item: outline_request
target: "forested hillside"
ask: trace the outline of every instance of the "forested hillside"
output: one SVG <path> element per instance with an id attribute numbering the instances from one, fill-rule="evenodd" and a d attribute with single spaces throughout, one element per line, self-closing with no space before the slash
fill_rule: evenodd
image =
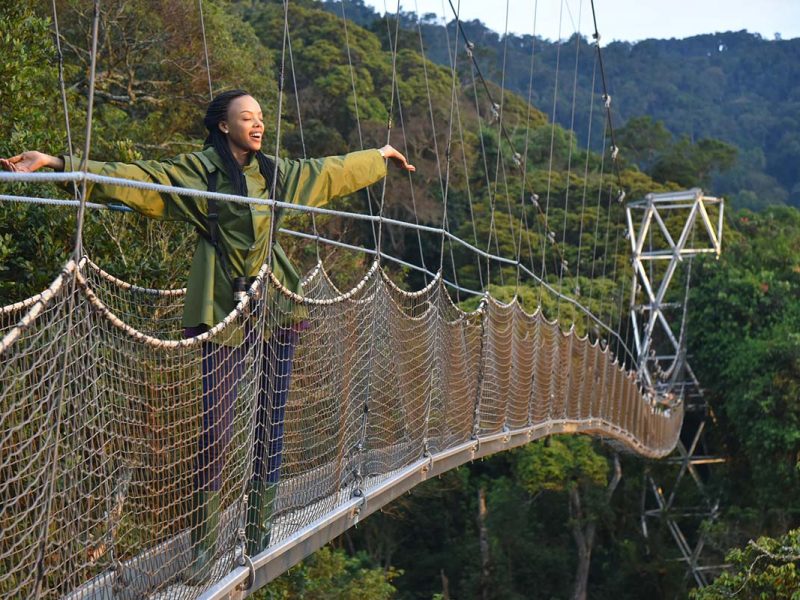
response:
<path id="1" fill-rule="evenodd" d="M 626 125 L 631 119 L 645 117 L 662 123 L 676 143 L 684 136 L 692 143 L 710 137 L 736 146 L 739 155 L 732 169 L 714 178 L 713 193 L 724 195 L 738 207 L 760 208 L 772 204 L 800 204 L 800 39 L 770 40 L 741 31 L 707 34 L 684 39 L 648 40 L 635 43 L 603 41 L 606 71 L 618 126 Z M 484 65 L 484 72 L 495 82 L 501 81 L 503 54 L 507 52 L 505 76 L 506 87 L 528 97 L 531 49 L 535 50 L 532 103 L 566 128 L 573 120 L 572 107 L 575 56 L 587 66 L 593 59 L 591 40 L 573 38 L 562 42 L 557 107 L 553 110 L 558 45 L 552 40 L 530 35 L 505 38 L 474 20 L 462 24 Z M 440 23 L 422 14 L 420 23 L 431 60 L 449 65 L 448 51 Z M 588 109 L 587 95 L 591 85 L 591 68 L 582 68 L 578 73 L 575 130 L 584 135 Z M 360 0 L 345 3 L 349 17 L 373 29 L 379 16 Z M 624 159 L 641 166 L 641 155 L 622 145 Z M 405 28 L 417 28 L 417 15 L 409 11 L 402 16 Z M 323 0 L 331 12 L 340 13 L 339 0 Z M 599 29 L 602 36 L 603 22 L 614 18 L 613 14 L 599 14 Z M 451 41 L 456 37 L 455 22 L 447 24 Z M 463 43 L 456 45 L 463 58 Z"/>
<path id="2" fill-rule="evenodd" d="M 452 232 L 503 255 L 544 266 L 544 279 L 625 330 L 630 267 L 617 184 L 631 197 L 700 184 L 748 206 L 800 202 L 796 165 L 800 157 L 797 41 L 768 42 L 743 33 L 676 41 L 609 45 L 605 55 L 621 143 L 628 152 L 618 181 L 602 174 L 607 154 L 585 149 L 587 114 L 576 119 L 575 133 L 551 125 L 553 44 L 538 39 L 534 109 L 527 105 L 528 60 L 509 72 L 503 110 L 513 144 L 501 140 L 490 103 L 463 69 L 454 80 L 444 58 L 443 31 L 430 22 L 422 23 L 429 60 L 420 56 L 417 32 L 401 29 L 395 62 L 387 33 L 394 28 L 356 0 L 348 3 L 347 31 L 338 6 L 298 0 L 288 6 L 294 69 L 286 67 L 279 153 L 285 156 L 323 156 L 386 143 L 388 114 L 394 115 L 391 141 L 417 165 L 412 196 L 403 177 L 394 173 L 385 192 L 384 215 L 439 226 L 443 220 L 441 162 L 449 146 L 448 227 Z M 415 489 L 259 593 L 259 598 L 470 599 L 568 598 L 581 584 L 580 569 L 587 568 L 589 597 L 616 599 L 685 597 L 687 584 L 667 530 L 642 537 L 640 515 L 645 469 L 665 469 L 584 437 L 554 437 L 455 471 Z M 797 327 L 800 323 L 800 217 L 796 208 L 772 208 L 760 213 L 738 212 L 727 221 L 723 259 L 703 262 L 692 297 L 691 358 L 718 414 L 718 444 L 731 459 L 710 483 L 724 510 L 709 530 L 708 551 L 718 556 L 758 535 L 782 536 L 798 525 L 798 459 L 800 448 Z M 108 0 L 103 3 L 92 155 L 101 159 L 161 158 L 202 147 L 202 114 L 209 95 L 196 0 Z M 0 157 L 33 147 L 59 154 L 67 151 L 48 0 L 0 5 Z M 260 99 L 268 117 L 266 150 L 276 146 L 279 71 L 283 47 L 283 2 L 263 0 L 203 0 L 213 89 L 244 87 Z M 195 233 L 179 224 L 154 222 L 128 214 L 92 212 L 85 229 L 86 247 L 96 261 L 117 276 L 146 285 L 178 287 L 186 278 Z M 73 246 L 74 217 L 59 208 L 0 203 L 0 306 L 21 299 L 47 286 Z M 87 33 L 92 12 L 89 0 L 57 0 L 64 46 L 65 80 L 75 148 L 82 148 L 88 79 Z M 456 248 L 443 266 L 445 275 L 468 287 L 487 286 L 502 300 L 518 294 L 529 311 L 540 302 L 555 311 L 555 301 L 528 280 L 516 287 L 514 268 L 489 269 Z M 287 236 L 281 240 L 304 270 L 314 266 L 318 253 L 341 286 L 361 277 L 371 257 L 293 240 Z M 440 240 L 389 227 L 384 249 L 405 261 L 439 267 Z M 336 218 L 293 218 L 285 225 L 308 231 L 315 226 L 337 240 L 372 248 L 371 228 Z M 497 82 L 500 37 L 471 22 L 466 26 L 485 72 Z M 338 208 L 377 212 L 382 189 L 338 200 Z M 577 111 L 590 107 L 591 62 L 579 70 Z M 410 290 L 421 287 L 424 276 L 393 267 L 391 277 Z M 452 87 L 460 100 L 463 138 L 450 134 Z M 529 185 L 499 177 L 516 162 L 524 159 Z M 563 124 L 572 107 L 570 76 L 562 95 L 555 120 Z M 12 186 L 13 193 L 65 196 L 52 186 Z M 548 222 L 532 201 L 530 189 L 550 196 Z M 558 224 L 557 245 L 544 242 L 548 223 Z M 527 57 L 530 39 L 518 39 L 514 51 Z M 502 219 L 492 220 L 496 198 L 502 198 Z M 581 55 L 591 61 L 594 51 L 579 39 Z M 570 265 L 569 276 L 560 278 L 560 259 Z M 603 121 L 597 118 L 594 140 L 602 139 Z M 391 102 L 396 93 L 402 100 L 402 117 Z M 559 313 L 567 322 L 576 316 L 562 305 Z M 764 586 L 785 585 L 766 573 Z M 402 75 L 392 91 L 392 69 Z M 762 556 L 759 569 L 778 560 Z M 531 150 L 515 158 L 515 147 Z"/>

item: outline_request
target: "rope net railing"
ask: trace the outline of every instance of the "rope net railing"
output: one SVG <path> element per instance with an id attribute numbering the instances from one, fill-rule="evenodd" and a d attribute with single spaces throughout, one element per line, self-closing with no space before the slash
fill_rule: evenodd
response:
<path id="1" fill-rule="evenodd" d="M 424 457 L 434 457 L 465 443 L 499 434 L 527 431 L 529 439 L 560 431 L 581 431 L 601 436 L 644 456 L 661 457 L 673 450 L 682 422 L 682 410 L 663 411 L 648 407 L 634 378 L 615 361 L 608 348 L 543 317 L 487 297 L 476 312 L 464 312 L 453 304 L 440 278 L 416 293 L 399 290 L 375 263 L 355 288 L 340 293 L 320 265 L 306 279 L 306 297 L 291 294 L 264 270 L 247 297 L 223 323 L 198 337 L 184 340 L 178 317 L 183 290 L 161 291 L 126 285 L 85 258 L 78 266 L 71 261 L 50 288 L 37 297 L 2 309 L 2 365 L 0 369 L 0 496 L 4 501 L 0 542 L 0 592 L 7 597 L 81 598 L 195 597 L 228 574 L 241 558 L 269 550 Z M 246 526 L 253 511 L 268 515 L 270 533 Z M 209 553 L 201 576 L 189 576 L 199 546 Z"/>

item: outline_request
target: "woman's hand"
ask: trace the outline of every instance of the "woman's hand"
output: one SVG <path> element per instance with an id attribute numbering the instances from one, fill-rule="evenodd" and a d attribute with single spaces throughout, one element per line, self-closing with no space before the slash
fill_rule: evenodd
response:
<path id="1" fill-rule="evenodd" d="M 380 149 L 382 156 L 393 161 L 396 166 L 410 172 L 414 172 L 416 170 L 413 165 L 409 164 L 405 156 L 389 144 Z"/>
<path id="2" fill-rule="evenodd" d="M 34 172 L 44 167 L 50 168 L 59 171 L 63 171 L 64 167 L 64 161 L 62 158 L 53 156 L 37 151 L 27 151 L 7 159 L 0 158 L 0 166 L 4 170 L 15 172 L 30 173 Z"/>

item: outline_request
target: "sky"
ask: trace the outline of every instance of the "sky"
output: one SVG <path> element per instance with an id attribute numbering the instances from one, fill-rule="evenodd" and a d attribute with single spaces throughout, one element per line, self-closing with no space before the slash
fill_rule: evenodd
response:
<path id="1" fill-rule="evenodd" d="M 704 33 L 746 30 L 772 40 L 778 32 L 783 39 L 800 38 L 800 0 L 594 0 L 599 30 L 603 44 L 613 41 L 635 41 L 651 38 L 683 38 Z M 577 30 L 588 36 L 594 32 L 590 0 L 509 0 L 508 31 L 518 34 L 535 34 L 551 40 L 567 37 Z M 501 0 L 460 0 L 460 16 L 462 20 L 479 19 L 492 29 L 500 33 L 506 32 L 506 3 Z M 446 7 L 448 21 L 453 19 L 453 13 L 447 0 L 401 0 L 401 10 L 405 12 L 434 13 L 441 19 Z M 397 0 L 365 0 L 365 4 L 372 6 L 380 12 L 397 10 Z M 453 6 L 458 7 L 459 0 L 452 0 Z"/>

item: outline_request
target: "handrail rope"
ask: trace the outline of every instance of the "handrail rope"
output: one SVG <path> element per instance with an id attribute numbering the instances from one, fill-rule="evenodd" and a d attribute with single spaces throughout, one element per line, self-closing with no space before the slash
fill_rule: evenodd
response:
<path id="1" fill-rule="evenodd" d="M 102 176 L 86 173 L 86 180 L 101 183 L 110 183 L 142 189 L 180 193 L 187 196 L 208 197 L 247 204 L 270 205 L 286 209 L 319 213 L 350 218 L 358 220 L 376 221 L 380 217 L 304 205 L 300 205 L 272 200 L 267 200 L 173 187 Z M 531 269 L 521 266 L 522 270 L 536 282 L 555 296 L 561 296 L 563 300 L 572 304 L 612 336 L 617 334 L 586 307 L 572 297 L 563 294 L 554 288 Z M 85 175 L 81 173 L 14 173 L 0 172 L 0 180 L 68 181 L 74 179 L 78 180 Z M 516 261 L 485 251 L 446 230 L 445 235 L 451 240 L 485 259 L 514 266 Z M 419 225 L 389 218 L 383 218 L 387 224 L 410 228 L 418 228 L 422 231 L 439 235 L 444 229 L 423 225 Z M 0 201 L 6 200 L 29 201 L 42 199 L 28 198 L 23 200 L 16 196 L 0 195 Z M 60 200 L 59 205 L 75 205 L 75 201 Z M 114 206 L 99 205 L 98 208 L 124 210 Z"/>
<path id="2" fill-rule="evenodd" d="M 364 150 L 364 145 L 359 112 L 357 88 L 356 88 L 354 68 L 352 62 L 351 53 L 345 8 L 345 4 L 346 0 L 341 0 L 342 17 L 345 39 L 345 45 L 347 53 L 353 98 L 354 109 L 360 149 Z M 369 188 L 366 188 L 367 202 L 368 211 L 371 217 L 373 215 L 372 202 L 372 197 Z M 377 239 L 377 234 L 374 222 L 371 225 L 373 237 L 373 242 L 377 251 L 378 246 Z"/>
<path id="3" fill-rule="evenodd" d="M 575 138 L 575 118 L 577 99 L 578 67 L 579 67 L 580 49 L 582 39 L 580 35 L 583 1 L 580 0 L 579 4 L 578 19 L 577 27 L 575 29 L 575 62 L 574 66 L 572 100 L 569 134 L 569 145 L 567 165 L 566 187 L 564 197 L 564 215 L 562 233 L 562 245 L 566 246 L 566 242 L 569 202 L 570 197 L 573 150 Z M 565 259 L 559 269 L 559 288 L 562 288 L 566 261 Z M 560 316 L 560 301 L 557 305 L 557 315 Z M 567 4 L 568 11 L 571 18 L 571 13 Z"/>
<path id="4" fill-rule="evenodd" d="M 36 319 L 65 284 L 65 277 L 70 276 L 74 277 L 74 272 L 77 268 L 75 260 L 70 258 L 57 276 L 45 290 L 23 301 L 4 307 L 0 310 L 0 314 L 8 314 L 22 310 L 27 310 L 24 314 L 10 330 L 6 331 L 0 340 L 0 356 L 14 344 L 20 336 Z"/>
<path id="5" fill-rule="evenodd" d="M 102 268 L 87 256 L 83 256 L 81 263 L 82 266 L 87 266 L 93 270 L 99 277 L 113 284 L 119 288 L 139 294 L 163 297 L 175 297 L 184 296 L 188 290 L 185 287 L 181 288 L 163 289 L 142 287 L 125 281 L 116 277 Z"/>
<path id="6" fill-rule="evenodd" d="M 282 108 L 284 91 L 285 62 L 288 32 L 289 0 L 283 0 L 284 15 L 283 30 L 283 38 L 281 56 L 280 70 L 278 76 L 278 97 L 276 117 L 275 154 L 275 167 L 273 171 L 273 180 L 270 185 L 270 196 L 274 198 L 276 196 L 279 171 L 278 167 L 281 139 Z M 266 263 L 271 265 L 274 248 L 276 225 L 276 208 L 274 204 L 270 209 L 271 214 L 268 238 L 268 251 Z"/>
<path id="7" fill-rule="evenodd" d="M 209 100 L 214 100 L 210 63 L 204 19 L 202 0 L 198 0 L 198 9 L 201 28 L 202 40 L 208 81 L 209 93 Z"/>
<path id="8" fill-rule="evenodd" d="M 562 300 L 573 305 L 591 321 L 614 338 L 619 334 L 610 327 L 583 305 L 570 296 L 563 295 L 526 266 L 522 265 L 522 271 L 538 284 L 543 286 L 552 294 L 557 297 L 561 294 Z M 514 266 L 516 261 L 504 257 L 490 254 L 449 232 L 445 232 L 448 238 L 473 252 L 480 257 Z M 387 223 L 410 228 L 419 227 L 424 231 L 432 233 L 440 233 L 442 229 L 420 226 L 391 219 L 387 219 Z M 369 219 L 370 217 L 357 213 L 347 213 L 340 211 L 332 211 L 324 209 L 314 209 L 329 213 L 356 218 Z M 321 242 L 355 250 L 360 248 L 348 245 L 319 236 Z M 480 292 L 459 286 L 461 291 L 478 295 L 486 293 Z M 285 233 L 310 238 L 310 234 L 303 234 L 285 229 Z M 283 203 L 275 203 L 288 208 L 301 208 L 297 205 Z M 634 358 L 627 344 L 623 344 L 626 354 Z M 395 258 L 389 258 L 399 264 L 406 264 Z M 108 206 L 99 205 L 97 208 L 108 209 Z M 392 256 L 384 253 L 383 258 L 388 258 Z M 75 204 L 74 201 L 65 201 L 60 202 Z M 8 199 L 0 195 L 0 200 Z M 434 275 L 429 270 L 428 275 Z M 369 251 L 371 255 L 375 251 Z"/>
<path id="9" fill-rule="evenodd" d="M 547 250 L 547 242 L 550 241 L 555 247 L 556 241 L 549 222 L 549 214 L 552 184 L 553 160 L 554 150 L 555 132 L 557 125 L 556 121 L 561 48 L 563 44 L 561 39 L 562 31 L 562 24 L 564 0 L 560 0 L 560 5 L 558 31 L 556 45 L 556 62 L 554 79 L 553 98 L 553 105 L 551 119 L 551 130 L 549 156 L 544 222 L 546 233 L 542 240 L 542 253 L 541 266 L 543 273 L 545 269 Z M 542 294 L 541 289 L 539 298 L 541 303 Z"/>
<path id="10" fill-rule="evenodd" d="M 307 233 L 280 227 L 279 232 L 285 234 L 310 240 L 316 238 L 318 242 L 372 255 L 376 255 L 376 250 L 354 245 L 324 237 L 319 235 L 315 236 Z M 400 265 L 420 272 L 432 278 L 436 278 L 437 274 L 425 268 L 403 260 L 383 251 L 381 258 L 383 258 Z M 483 296 L 485 292 L 463 287 L 451 282 L 443 277 L 442 281 L 447 285 L 462 292 L 478 296 Z"/>

